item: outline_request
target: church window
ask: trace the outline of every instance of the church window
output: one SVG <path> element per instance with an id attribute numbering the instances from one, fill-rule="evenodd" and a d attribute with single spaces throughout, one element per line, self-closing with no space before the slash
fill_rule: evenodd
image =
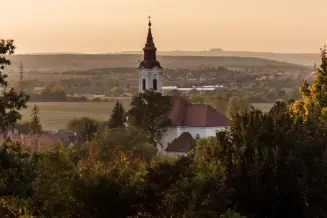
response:
<path id="1" fill-rule="evenodd" d="M 157 79 L 154 79 L 153 82 L 153 89 L 156 90 L 157 90 Z"/>
<path id="2" fill-rule="evenodd" d="M 145 79 L 142 80 L 142 85 L 144 91 L 146 88 L 146 83 Z"/>

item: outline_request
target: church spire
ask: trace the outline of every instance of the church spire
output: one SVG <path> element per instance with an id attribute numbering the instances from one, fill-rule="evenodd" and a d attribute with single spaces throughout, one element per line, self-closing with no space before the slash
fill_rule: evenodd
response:
<path id="1" fill-rule="evenodd" d="M 156 54 L 157 48 L 156 48 L 154 43 L 153 40 L 151 26 L 152 28 L 151 18 L 149 15 L 148 29 L 148 33 L 146 43 L 144 49 L 143 47 L 144 55 L 144 59 L 141 63 L 139 67 L 139 68 L 152 69 L 155 67 L 157 67 L 161 69 L 160 63 L 156 60 Z"/>
<path id="2" fill-rule="evenodd" d="M 155 49 L 156 50 L 153 40 L 151 28 L 152 24 L 150 19 L 151 19 L 150 15 L 148 18 L 149 18 L 148 27 L 148 31 L 147 40 L 145 46 L 146 47 L 150 48 L 151 47 Z"/>

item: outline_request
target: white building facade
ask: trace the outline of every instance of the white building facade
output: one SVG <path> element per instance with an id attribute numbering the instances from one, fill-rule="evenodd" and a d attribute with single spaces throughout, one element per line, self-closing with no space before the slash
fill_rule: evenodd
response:
<path id="1" fill-rule="evenodd" d="M 152 69 L 147 69 L 143 68 L 139 69 L 139 92 L 144 92 L 142 91 L 147 90 L 151 89 L 155 91 L 163 93 L 162 92 L 162 88 L 163 80 L 162 69 L 156 67 Z"/>

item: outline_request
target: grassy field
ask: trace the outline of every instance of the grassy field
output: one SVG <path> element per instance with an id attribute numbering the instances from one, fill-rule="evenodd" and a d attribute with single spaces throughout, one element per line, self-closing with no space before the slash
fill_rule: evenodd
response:
<path id="1" fill-rule="evenodd" d="M 265 112 L 268 112 L 274 104 L 275 103 L 253 103 L 253 106 L 259 109 L 260 109 Z"/>
<path id="2" fill-rule="evenodd" d="M 31 114 L 31 110 L 34 104 L 36 104 L 40 111 L 40 118 L 42 126 L 44 130 L 53 130 L 61 128 L 66 128 L 69 121 L 75 118 L 88 117 L 96 119 L 101 121 L 105 121 L 109 119 L 112 110 L 116 102 L 38 102 L 36 103 L 28 103 L 28 108 L 21 111 L 23 116 L 22 121 L 26 121 L 30 120 Z M 125 109 L 128 109 L 129 104 L 129 100 L 123 100 L 122 102 Z"/>

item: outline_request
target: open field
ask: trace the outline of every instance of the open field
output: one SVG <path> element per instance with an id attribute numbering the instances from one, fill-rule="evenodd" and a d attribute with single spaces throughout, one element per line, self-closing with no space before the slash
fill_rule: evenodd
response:
<path id="1" fill-rule="evenodd" d="M 267 112 L 271 109 L 274 104 L 275 103 L 253 103 L 253 106 L 257 108 L 262 110 L 263 112 Z"/>
<path id="2" fill-rule="evenodd" d="M 35 103 L 28 103 L 28 108 L 23 110 L 22 111 L 23 118 L 22 121 L 26 121 L 30 120 L 31 110 L 34 104 L 38 106 L 40 110 L 40 119 L 44 130 L 53 130 L 61 128 L 66 128 L 69 121 L 75 118 L 88 117 L 96 119 L 102 121 L 107 121 L 114 106 L 115 102 L 39 102 Z M 255 103 L 254 106 L 259 108 L 265 111 L 269 110 L 273 104 L 267 103 Z M 126 111 L 129 106 L 129 100 L 122 100 L 123 105 Z"/>
<path id="3" fill-rule="evenodd" d="M 101 121 L 105 121 L 109 119 L 112 110 L 116 102 L 40 102 L 34 103 L 30 102 L 32 103 L 28 103 L 28 108 L 21 111 L 23 117 L 22 121 L 26 121 L 30 120 L 31 114 L 31 110 L 34 104 L 36 104 L 40 111 L 40 118 L 42 126 L 44 130 L 55 130 L 61 128 L 66 128 L 69 121 L 75 118 L 88 117 L 96 119 Z M 129 100 L 124 100 L 120 102 L 122 102 L 125 109 L 128 109 L 129 104 Z"/>

